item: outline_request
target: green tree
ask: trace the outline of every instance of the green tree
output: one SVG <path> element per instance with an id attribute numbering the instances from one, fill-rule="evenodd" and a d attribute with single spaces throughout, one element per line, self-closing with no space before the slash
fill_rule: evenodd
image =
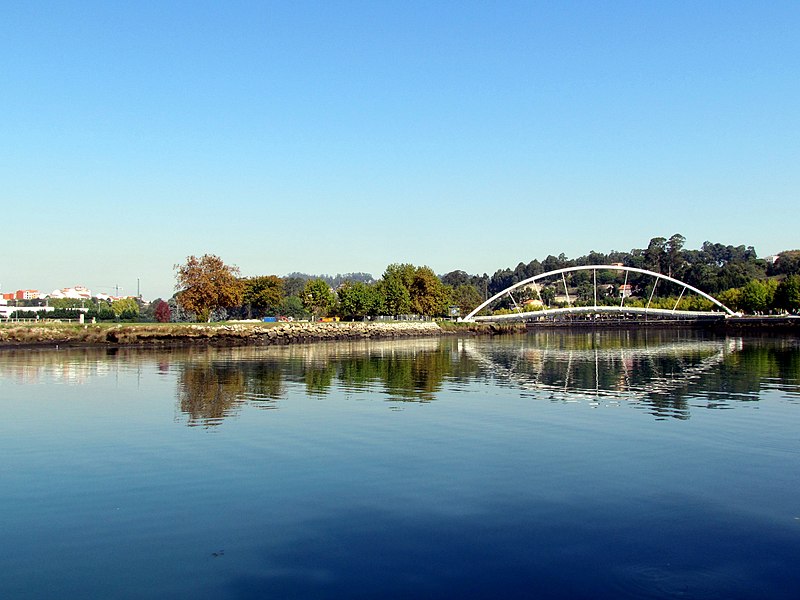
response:
<path id="1" fill-rule="evenodd" d="M 470 283 L 471 278 L 469 274 L 468 274 L 462 270 L 458 270 L 445 274 L 441 279 L 444 284 L 449 285 L 455 289 L 456 288 L 461 285 Z"/>
<path id="2" fill-rule="evenodd" d="M 233 307 L 241 305 L 243 290 L 243 283 L 238 279 L 239 271 L 238 267 L 226 265 L 218 256 L 206 254 L 199 258 L 192 255 L 188 257 L 186 263 L 182 265 L 175 265 L 176 279 L 177 301 L 182 308 L 195 314 L 197 321 L 210 321 L 212 311 L 219 308 Z"/>
<path id="3" fill-rule="evenodd" d="M 593 304 L 595 296 L 595 288 L 592 283 L 587 281 L 582 283 L 578 286 L 577 293 L 580 300 L 588 304 L 590 303 Z"/>
<path id="4" fill-rule="evenodd" d="M 444 285 L 431 268 L 423 266 L 416 269 L 409 291 L 412 311 L 423 316 L 437 316 L 446 314 L 450 298 Z"/>
<path id="5" fill-rule="evenodd" d="M 556 294 L 556 290 L 552 287 L 543 287 L 541 290 L 540 295 L 543 303 L 547 305 L 547 306 L 551 306 L 555 300 Z"/>
<path id="6" fill-rule="evenodd" d="M 388 314 L 395 316 L 409 313 L 411 310 L 411 298 L 409 290 L 409 286 L 413 280 L 413 275 L 409 276 L 409 268 L 414 269 L 412 265 L 395 265 L 388 266 L 377 286 L 379 296 L 380 308 Z"/>
<path id="7" fill-rule="evenodd" d="M 775 307 L 793 312 L 800 310 L 800 275 L 789 275 L 778 284 L 775 295 Z"/>
<path id="8" fill-rule="evenodd" d="M 88 311 L 86 315 L 88 319 L 95 318 L 101 321 L 111 321 L 116 319 L 116 315 L 113 310 L 109 301 L 98 300 L 97 305 Z"/>
<path id="9" fill-rule="evenodd" d="M 410 289 L 417 271 L 417 268 L 413 265 L 409 263 L 394 263 L 387 266 L 383 276 L 384 280 L 391 278 L 395 278 L 399 280 L 402 285 L 406 287 L 406 289 Z"/>
<path id="10" fill-rule="evenodd" d="M 157 305 L 161 300 L 159 297 L 149 302 L 144 303 L 140 305 L 140 311 L 139 318 L 141 322 L 152 322 L 156 321 L 155 316 L 155 310 Z M 89 313 L 95 313 L 93 316 L 97 316 L 96 315 L 96 306 L 87 313 L 87 318 L 89 317 Z"/>
<path id="11" fill-rule="evenodd" d="M 451 293 L 452 303 L 459 307 L 461 316 L 466 316 L 476 307 L 484 301 L 479 291 L 472 285 L 466 283 L 456 286 Z"/>
<path id="12" fill-rule="evenodd" d="M 679 274 L 683 265 L 684 261 L 681 255 L 681 251 L 685 243 L 685 237 L 677 233 L 670 237 L 665 246 L 668 271 L 668 275 L 674 277 Z"/>
<path id="13" fill-rule="evenodd" d="M 738 288 L 730 288 L 717 294 L 717 298 L 722 304 L 735 311 L 743 310 L 742 299 L 742 290 Z"/>
<path id="14" fill-rule="evenodd" d="M 79 308 L 84 307 L 87 301 L 85 300 L 73 298 L 51 298 L 48 300 L 48 304 L 56 309 L 60 309 Z"/>
<path id="15" fill-rule="evenodd" d="M 124 299 L 115 300 L 111 303 L 111 307 L 117 319 L 135 319 L 139 314 L 139 304 L 132 298 L 122 298 Z"/>
<path id="16" fill-rule="evenodd" d="M 308 279 L 295 276 L 287 276 L 282 278 L 284 294 L 288 297 L 295 296 L 299 297 Z"/>
<path id="17" fill-rule="evenodd" d="M 797 275 L 800 274 L 800 250 L 782 251 L 778 256 L 777 262 L 773 266 L 772 271 L 777 274 Z"/>
<path id="18" fill-rule="evenodd" d="M 252 317 L 254 313 L 258 317 L 264 316 L 269 313 L 274 314 L 283 300 L 283 279 L 273 275 L 248 278 L 244 280 L 243 301 L 247 308 L 248 317 Z"/>
<path id="19" fill-rule="evenodd" d="M 375 286 L 358 281 L 354 282 L 348 282 L 344 283 L 337 293 L 339 301 L 339 309 L 343 316 L 350 318 L 363 318 L 374 311 L 377 305 L 377 292 Z"/>
<path id="20" fill-rule="evenodd" d="M 299 296 L 294 295 L 286 297 L 278 308 L 278 313 L 283 316 L 290 317 L 294 319 L 305 319 L 309 317 L 310 313 L 305 308 Z"/>
<path id="21" fill-rule="evenodd" d="M 774 291 L 768 283 L 757 280 L 750 280 L 741 290 L 741 305 L 744 310 L 755 313 L 763 311 L 767 309 L 771 306 L 774 296 Z"/>
<path id="22" fill-rule="evenodd" d="M 667 255 L 667 240 L 662 237 L 656 237 L 651 239 L 647 249 L 644 254 L 645 268 L 655 272 L 663 272 L 663 266 L 665 266 Z"/>
<path id="23" fill-rule="evenodd" d="M 300 297 L 304 307 L 312 313 L 315 319 L 325 315 L 335 306 L 336 298 L 326 282 L 321 279 L 307 280 Z"/>

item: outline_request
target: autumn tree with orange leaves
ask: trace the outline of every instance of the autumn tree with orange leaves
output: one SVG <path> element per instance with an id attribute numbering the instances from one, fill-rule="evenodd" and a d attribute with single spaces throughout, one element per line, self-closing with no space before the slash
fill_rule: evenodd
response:
<path id="1" fill-rule="evenodd" d="M 224 308 L 238 306 L 242 303 L 243 291 L 243 284 L 239 277 L 239 267 L 226 265 L 218 256 L 207 254 L 199 258 L 192 255 L 188 257 L 186 263 L 182 265 L 175 265 L 177 283 L 176 287 L 177 293 L 176 298 L 182 309 L 195 313 L 197 321 L 210 321 L 212 311 L 218 308 Z"/>

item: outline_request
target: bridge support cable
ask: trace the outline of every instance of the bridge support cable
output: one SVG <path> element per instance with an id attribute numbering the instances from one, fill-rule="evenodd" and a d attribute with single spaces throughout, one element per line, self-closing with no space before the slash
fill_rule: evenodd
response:
<path id="1" fill-rule="evenodd" d="M 522 311 L 517 303 L 515 299 L 509 289 L 508 294 L 512 301 L 518 313 L 522 313 Z"/>
<path id="2" fill-rule="evenodd" d="M 620 308 L 622 308 L 624 303 L 625 296 L 624 294 L 627 287 L 628 276 L 629 272 L 625 270 L 625 277 L 623 286 L 620 290 L 621 301 L 620 304 Z"/>
<path id="3" fill-rule="evenodd" d="M 647 304 L 646 309 L 649 309 L 650 305 L 660 278 L 661 277 L 656 277 L 655 283 L 654 284 Z"/>
<path id="4" fill-rule="evenodd" d="M 679 304 L 687 288 L 685 287 L 684 287 L 681 292 L 677 300 L 673 309 L 674 313 L 677 309 Z"/>
<path id="5" fill-rule="evenodd" d="M 593 268 L 593 272 L 594 294 L 594 305 L 595 309 L 598 305 L 597 300 L 597 270 Z"/>
<path id="6" fill-rule="evenodd" d="M 565 276 L 563 270 L 561 274 L 562 276 L 562 281 L 564 286 L 566 298 L 567 298 L 567 303 L 570 307 L 572 304 L 569 295 L 567 284 L 565 278 Z"/>

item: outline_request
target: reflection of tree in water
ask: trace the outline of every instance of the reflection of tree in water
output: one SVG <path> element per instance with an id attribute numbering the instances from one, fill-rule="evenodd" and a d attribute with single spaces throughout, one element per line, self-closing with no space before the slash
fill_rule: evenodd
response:
<path id="1" fill-rule="evenodd" d="M 178 400 L 181 411 L 188 416 L 188 426 L 210 426 L 220 424 L 224 418 L 233 415 L 246 402 L 258 408 L 274 408 L 276 400 L 284 395 L 284 381 L 282 372 L 274 363 L 268 362 L 232 361 L 221 356 L 217 361 L 209 354 L 198 359 L 194 358 L 182 363 L 178 376 Z"/>
<path id="2" fill-rule="evenodd" d="M 722 366 L 717 372 L 709 373 L 703 383 L 720 395 L 733 396 L 740 400 L 758 400 L 758 393 L 766 387 L 780 387 L 785 390 L 797 394 L 800 390 L 800 340 L 788 338 L 784 339 L 748 339 L 739 352 L 733 353 L 727 356 Z"/>
<path id="3" fill-rule="evenodd" d="M 337 367 L 337 378 L 344 388 L 353 391 L 367 390 L 378 386 L 394 400 L 427 402 L 434 400 L 446 378 L 460 377 L 467 378 L 476 374 L 478 365 L 463 352 L 456 351 L 457 340 L 438 340 L 435 345 L 420 347 L 414 345 L 404 346 L 398 344 L 388 352 L 383 352 L 381 346 L 362 354 L 352 354 L 339 360 Z"/>
<path id="4" fill-rule="evenodd" d="M 236 349 L 200 352 L 180 364 L 178 383 L 180 410 L 189 416 L 189 425 L 216 425 L 246 404 L 264 408 L 276 408 L 278 400 L 285 397 L 287 384 L 300 384 L 308 395 L 325 395 L 337 384 L 347 393 L 362 393 L 381 392 L 392 400 L 426 402 L 434 400 L 446 378 L 463 380 L 478 377 L 481 368 L 459 345 L 456 339 L 352 344 L 319 344 L 289 348 Z"/>
<path id="5" fill-rule="evenodd" d="M 395 356 L 381 362 L 381 380 L 388 395 L 397 400 L 426 402 L 434 400 L 436 393 L 440 391 L 443 378 L 450 365 L 449 356 L 437 350 L 416 352 L 410 357 L 399 357 Z"/>
<path id="6" fill-rule="evenodd" d="M 496 339 L 458 339 L 386 341 L 204 351 L 172 364 L 179 365 L 179 408 L 189 416 L 189 425 L 212 425 L 235 413 L 244 403 L 262 408 L 276 408 L 290 386 L 298 386 L 310 395 L 327 395 L 335 385 L 346 394 L 379 394 L 391 401 L 429 402 L 435 400 L 448 380 L 457 385 L 493 378 L 499 385 L 516 387 L 526 392 L 544 392 L 550 400 L 586 399 L 592 402 L 625 400 L 645 409 L 656 417 L 688 418 L 690 407 L 720 408 L 735 400 L 757 400 L 763 386 L 778 385 L 799 391 L 800 353 L 797 340 L 749 340 L 714 338 L 698 332 L 658 331 L 644 335 L 635 332 L 569 333 L 560 332 Z"/>
<path id="7" fill-rule="evenodd" d="M 785 384 L 789 383 L 793 388 L 796 393 L 800 391 L 800 340 L 785 340 L 779 349 L 773 349 L 772 355 L 776 370 L 775 377 L 780 383 Z M 764 353 L 768 350 L 764 348 L 758 348 Z"/>
<path id="8" fill-rule="evenodd" d="M 245 396 L 250 403 L 259 408 L 270 409 L 276 408 L 276 401 L 283 397 L 285 393 L 284 379 L 280 368 L 273 361 L 268 362 L 246 362 L 239 365 L 243 372 L 245 379 Z"/>
<path id="9" fill-rule="evenodd" d="M 368 354 L 358 357 L 352 355 L 342 359 L 339 368 L 338 377 L 345 389 L 356 391 L 362 391 L 370 389 L 373 384 L 381 379 L 382 361 L 380 357 L 373 354 Z"/>
<path id="10" fill-rule="evenodd" d="M 366 393 L 378 390 L 396 400 L 424 402 L 434 400 L 445 378 L 449 376 L 467 376 L 479 366 L 465 354 L 453 351 L 455 340 L 433 340 L 428 339 L 385 342 L 321 344 L 285 350 L 280 365 L 286 380 L 304 385 L 307 393 L 315 395 L 325 395 L 336 383 L 348 393 Z"/>
<path id="11" fill-rule="evenodd" d="M 209 362 L 204 364 L 192 363 L 185 364 L 178 374 L 178 399 L 181 411 L 188 415 L 188 426 L 203 425 L 207 426 L 219 424 L 223 418 L 232 414 L 234 410 L 244 402 L 245 380 L 243 371 L 234 365 Z"/>
<path id="12" fill-rule="evenodd" d="M 317 395 L 327 393 L 336 381 L 346 390 L 357 393 L 370 391 L 379 385 L 390 396 L 401 399 L 427 401 L 432 400 L 439 389 L 447 366 L 447 357 L 437 348 L 430 350 L 397 347 L 393 352 L 385 353 L 367 348 L 363 352 L 340 355 L 331 354 L 326 357 L 316 356 L 314 360 L 309 360 L 302 363 L 300 370 L 308 393 Z"/>
<path id="13" fill-rule="evenodd" d="M 304 379 L 307 393 L 311 395 L 325 395 L 331 387 L 336 373 L 336 364 L 324 363 L 322 364 L 312 364 L 307 366 L 304 370 Z"/>

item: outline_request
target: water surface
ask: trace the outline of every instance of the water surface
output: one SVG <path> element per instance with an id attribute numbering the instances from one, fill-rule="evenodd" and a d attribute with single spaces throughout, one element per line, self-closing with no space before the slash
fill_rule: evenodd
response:
<path id="1" fill-rule="evenodd" d="M 515 337 L 346 343 L 235 349 L 194 348 L 169 352 L 124 350 L 1 351 L 0 358 L 0 469 L 1 597 L 144 598 L 154 597 L 243 598 L 797 598 L 800 585 L 800 352 L 796 339 L 718 338 L 674 332 L 550 333 Z"/>

